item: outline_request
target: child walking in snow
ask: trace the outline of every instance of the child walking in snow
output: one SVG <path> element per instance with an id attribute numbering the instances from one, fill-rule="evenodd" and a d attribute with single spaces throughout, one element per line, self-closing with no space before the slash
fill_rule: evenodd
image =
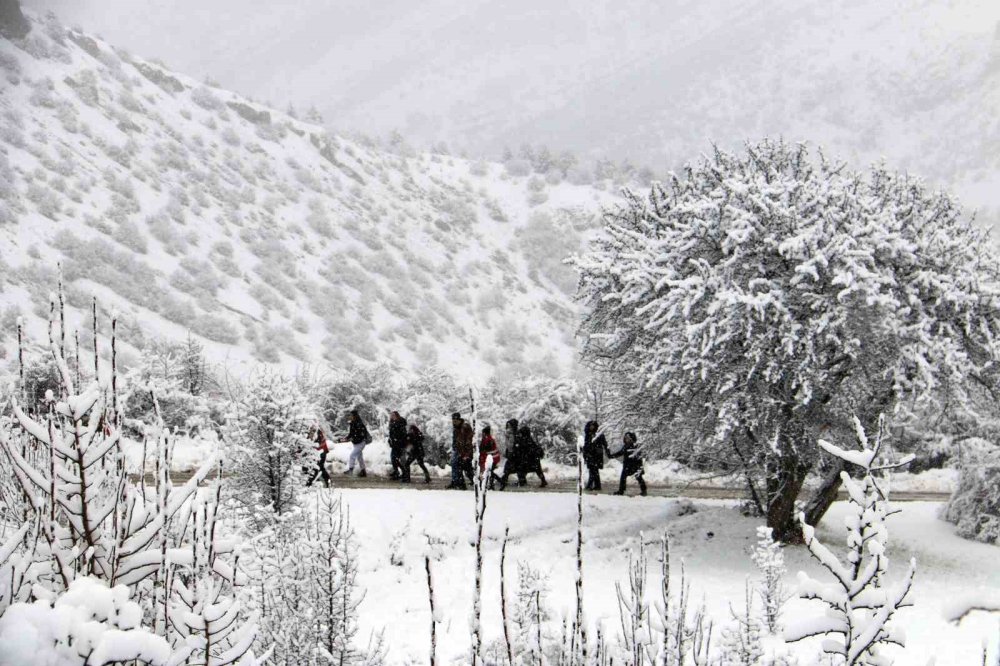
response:
<path id="1" fill-rule="evenodd" d="M 315 480 L 317 476 L 321 475 L 323 481 L 324 487 L 330 488 L 330 477 L 326 469 L 326 461 L 329 450 L 327 439 L 321 428 L 317 425 L 315 428 L 315 433 L 312 439 L 317 446 L 315 448 L 319 453 L 319 459 L 316 467 L 306 484 L 307 487 L 311 486 Z"/>

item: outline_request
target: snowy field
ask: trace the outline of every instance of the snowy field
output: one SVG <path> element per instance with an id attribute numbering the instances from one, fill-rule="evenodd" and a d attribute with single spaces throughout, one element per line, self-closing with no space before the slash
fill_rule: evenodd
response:
<path id="1" fill-rule="evenodd" d="M 360 581 L 368 593 L 359 610 L 364 632 L 384 626 L 390 647 L 389 664 L 427 664 L 430 616 L 423 554 L 430 552 L 437 588 L 436 599 L 444 608 L 438 628 L 439 664 L 467 664 L 472 601 L 474 512 L 472 494 L 400 490 L 343 490 L 361 550 L 362 569 Z M 695 512 L 680 516 L 687 500 L 600 496 L 585 498 L 584 588 L 586 613 L 591 622 L 603 621 L 607 631 L 617 636 L 619 628 L 614 584 L 625 579 L 629 554 L 644 537 L 650 555 L 649 588 L 655 592 L 658 581 L 658 540 L 665 529 L 669 531 L 675 584 L 682 558 L 691 581 L 692 606 L 703 600 L 710 616 L 723 626 L 731 623 L 730 605 L 739 612 L 744 607 L 744 581 L 757 575 L 749 556 L 760 520 L 742 517 L 727 501 L 696 501 Z M 907 629 L 908 647 L 897 654 L 899 664 L 980 665 L 983 641 L 997 637 L 997 618 L 977 614 L 957 626 L 942 619 L 943 607 L 961 596 L 1000 588 L 1000 551 L 995 547 L 955 537 L 952 526 L 937 519 L 937 503 L 906 503 L 890 521 L 890 580 L 901 576 L 910 557 L 916 557 L 918 567 L 913 596 L 915 607 L 900 611 L 899 623 Z M 525 560 L 550 575 L 548 609 L 554 613 L 553 632 L 565 614 L 572 614 L 574 605 L 576 497 L 570 494 L 489 494 L 486 514 L 483 605 L 484 645 L 501 638 L 499 571 L 500 548 L 505 525 L 511 528 L 506 563 L 509 589 L 516 589 L 518 560 Z M 835 504 L 817 532 L 820 538 L 840 552 L 846 504 Z M 823 580 L 828 580 L 801 546 L 785 548 L 789 585 L 794 586 L 796 573 L 802 569 Z M 786 607 L 786 618 L 820 613 L 818 604 L 791 600 Z M 816 664 L 817 643 L 794 646 L 801 664 Z"/>

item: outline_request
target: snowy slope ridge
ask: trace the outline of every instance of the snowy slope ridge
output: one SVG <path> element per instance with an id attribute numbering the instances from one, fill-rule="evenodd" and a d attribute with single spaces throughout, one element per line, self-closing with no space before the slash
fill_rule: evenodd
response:
<path id="1" fill-rule="evenodd" d="M 570 296 L 575 279 L 559 261 L 581 244 L 610 195 L 589 188 L 510 176 L 498 165 L 433 155 L 406 158 L 379 152 L 326 133 L 321 128 L 125 54 L 93 37 L 63 28 L 52 18 L 31 17 L 34 29 L 23 42 L 0 41 L 0 346 L 11 357 L 16 317 L 25 314 L 29 337 L 41 340 L 58 261 L 66 277 L 71 326 L 80 328 L 83 349 L 88 349 L 90 296 L 96 295 L 105 311 L 120 311 L 126 354 L 135 352 L 150 335 L 179 339 L 191 334 L 204 340 L 211 356 L 232 366 L 258 361 L 344 365 L 380 359 L 409 370 L 431 362 L 453 371 L 481 377 L 496 371 L 566 372 L 574 362 L 575 307 Z"/>
<path id="2" fill-rule="evenodd" d="M 988 221 L 1000 222 L 1000 124 L 1000 4 L 994 0 L 900 0 L 892 2 L 808 0 L 773 2 L 766 0 L 584 0 L 577 2 L 455 0 L 340 2 L 257 3 L 250 12 L 242 0 L 214 0 L 208 10 L 202 0 L 23 0 L 27 6 L 49 8 L 128 47 L 198 73 L 208 73 L 240 92 L 318 107 L 333 126 L 384 134 L 397 127 L 413 138 L 500 152 L 501 146 L 544 143 L 553 150 L 572 149 L 659 167 L 678 167 L 716 143 L 730 149 L 749 139 L 780 135 L 789 141 L 810 140 L 861 168 L 880 157 L 953 190 Z"/>

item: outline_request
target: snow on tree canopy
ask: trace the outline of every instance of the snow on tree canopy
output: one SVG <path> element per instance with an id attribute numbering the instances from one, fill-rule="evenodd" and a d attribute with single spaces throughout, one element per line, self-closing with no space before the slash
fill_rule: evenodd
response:
<path id="1" fill-rule="evenodd" d="M 919 180 L 876 166 L 866 173 L 852 172 L 801 145 L 764 141 L 736 155 L 717 150 L 666 184 L 655 184 L 646 198 L 627 191 L 625 204 L 606 212 L 604 231 L 587 253 L 572 260 L 581 273 L 579 297 L 585 302 L 586 358 L 606 365 L 610 360 L 619 376 L 637 378 L 629 399 L 639 417 L 691 425 L 702 436 L 700 445 L 743 466 L 775 463 L 791 477 L 784 487 L 797 489 L 818 455 L 814 443 L 828 427 L 850 433 L 849 415 L 857 413 L 867 425 L 907 400 L 908 407 L 944 398 L 966 402 L 970 375 L 985 377 L 995 369 L 1000 325 L 999 268 L 986 232 L 973 227 L 951 195 L 928 190 Z M 769 521 L 779 539 L 795 531 L 793 501 L 784 499 L 779 522 Z M 732 450 L 732 441 L 747 447 L 741 456 Z"/>

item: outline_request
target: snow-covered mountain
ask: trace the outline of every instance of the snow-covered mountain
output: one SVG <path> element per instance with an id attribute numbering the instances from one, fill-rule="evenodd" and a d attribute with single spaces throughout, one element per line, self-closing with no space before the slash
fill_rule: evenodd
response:
<path id="1" fill-rule="evenodd" d="M 146 56 L 154 56 L 199 75 L 211 75 L 237 91 L 260 97 L 319 107 L 333 127 L 384 134 L 397 127 L 407 136 L 494 151 L 526 142 L 583 151 L 659 168 L 675 167 L 709 149 L 713 141 L 727 148 L 768 135 L 810 141 L 861 166 L 880 158 L 951 189 L 993 221 L 1000 220 L 1000 4 L 994 0 L 795 0 L 585 0 L 565 2 L 462 0 L 366 0 L 247 3 L 243 0 L 175 0 L 23 0 L 30 6 L 49 8 Z"/>
<path id="2" fill-rule="evenodd" d="M 121 52 L 99 39 L 64 28 L 53 19 L 31 18 L 34 30 L 22 41 L 0 40 L 0 345 L 10 359 L 16 318 L 24 314 L 31 337 L 41 339 L 59 261 L 66 278 L 71 326 L 80 329 L 83 349 L 88 349 L 90 297 L 96 293 L 104 309 L 121 312 L 126 352 L 134 354 L 150 336 L 184 339 L 189 333 L 204 339 L 213 358 L 233 365 L 258 360 L 297 364 L 326 361 L 334 365 L 383 360 L 405 369 L 432 363 L 473 377 L 510 369 L 549 373 L 566 372 L 574 363 L 576 316 L 571 296 L 575 277 L 559 261 L 580 246 L 601 204 L 613 198 L 606 191 L 512 174 L 499 165 L 428 154 L 399 156 L 327 134 L 323 129 Z"/>

